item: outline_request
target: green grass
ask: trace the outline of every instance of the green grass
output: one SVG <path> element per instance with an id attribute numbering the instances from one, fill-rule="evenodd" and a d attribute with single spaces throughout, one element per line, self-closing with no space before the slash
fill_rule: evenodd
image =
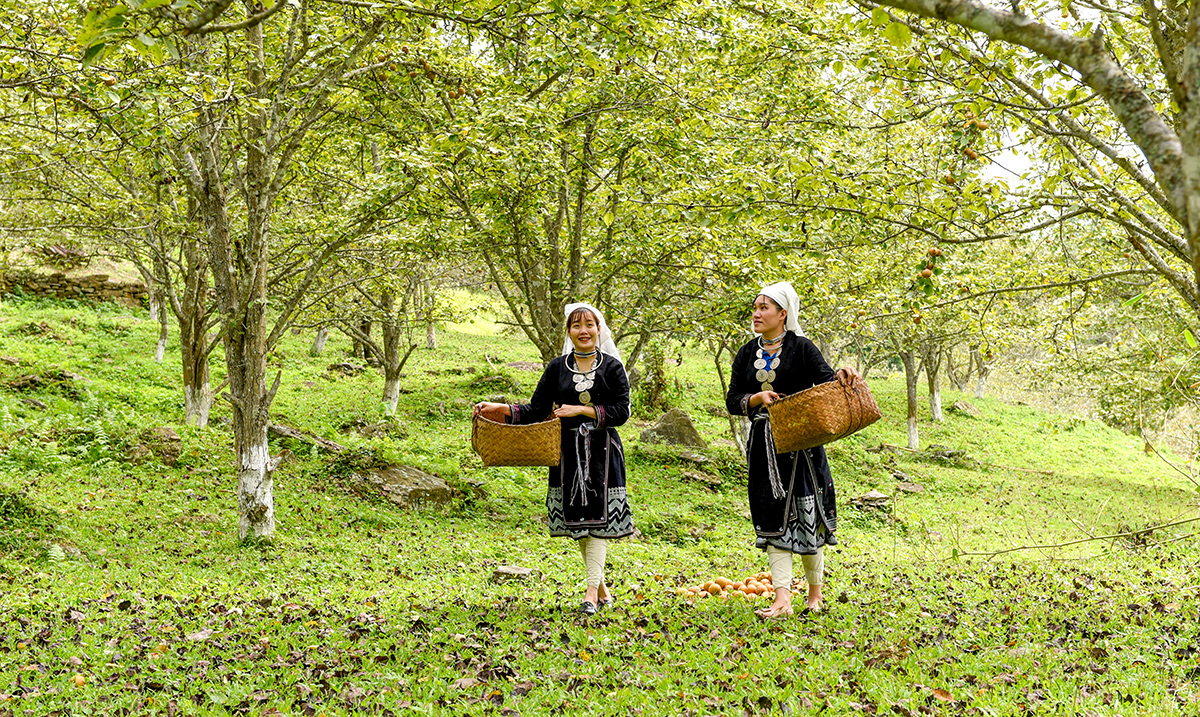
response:
<path id="1" fill-rule="evenodd" d="M 1196 490 L 1134 439 L 1100 424 L 982 399 L 976 419 L 949 414 L 945 424 L 921 423 L 922 442 L 962 451 L 968 459 L 947 466 L 925 455 L 865 449 L 904 441 L 902 379 L 871 379 L 885 420 L 829 449 L 840 500 L 841 545 L 826 556 L 828 611 L 818 617 L 764 625 L 744 600 L 683 602 L 672 590 L 717 575 L 739 576 L 764 569 L 764 556 L 753 548 L 740 457 L 728 440 L 728 421 L 703 409 L 724 404 L 708 357 L 685 350 L 673 394 L 713 445 L 700 470 L 667 448 L 641 445 L 636 436 L 653 417 L 640 416 L 620 431 L 628 448 L 631 501 L 641 536 L 611 545 L 608 570 L 619 608 L 588 621 L 573 612 L 582 595 L 582 568 L 574 544 L 545 536 L 543 470 L 484 469 L 469 448 L 469 404 L 486 395 L 526 398 L 538 375 L 503 365 L 538 358 L 519 338 L 501 338 L 491 317 L 441 333 L 438 351 L 417 350 L 407 368 L 398 424 L 373 439 L 341 429 L 355 421 L 383 422 L 380 374 L 340 377 L 324 369 L 345 355 L 345 341 L 333 336 L 323 358 L 307 356 L 308 337 L 289 335 L 270 360 L 285 375 L 274 408 L 276 418 L 384 460 L 416 465 L 458 483 L 478 478 L 486 493 L 463 492 L 450 506 L 403 512 L 346 485 L 342 469 L 305 447 L 276 473 L 277 542 L 253 548 L 236 542 L 236 499 L 225 403 L 216 403 L 211 429 L 183 428 L 175 344 L 163 365 L 151 361 L 157 329 L 141 311 L 32 300 L 0 304 L 0 358 L 0 411 L 0 714 L 513 714 L 753 714 L 761 713 L 901 714 L 1197 714 L 1196 549 L 1184 525 L 1138 540 L 1099 541 L 975 560 L 952 555 L 1066 542 L 1195 515 Z M 154 425 L 179 431 L 183 450 L 175 467 L 129 459 Z M 498 564 L 520 564 L 539 571 L 535 581 L 495 584 L 489 575 Z M 849 500 L 874 487 L 896 498 L 888 509 L 856 509 Z M 20 392 L 8 387 L 31 374 L 67 378 Z M 697 469 L 721 478 L 715 490 L 683 477 Z M 896 471 L 925 488 L 923 493 L 898 493 Z"/>

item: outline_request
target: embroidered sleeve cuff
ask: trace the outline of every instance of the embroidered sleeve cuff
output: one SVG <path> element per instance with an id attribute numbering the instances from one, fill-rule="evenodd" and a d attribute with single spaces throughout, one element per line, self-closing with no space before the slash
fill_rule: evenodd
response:
<path id="1" fill-rule="evenodd" d="M 752 394 L 745 394 L 741 399 L 740 403 L 742 415 L 749 415 L 749 402 L 752 397 Z"/>
<path id="2" fill-rule="evenodd" d="M 604 427 L 605 419 L 605 411 L 603 406 L 596 406 L 595 408 L 596 412 L 597 428 L 601 428 Z"/>
<path id="3" fill-rule="evenodd" d="M 520 418 L 519 414 L 520 414 L 519 406 L 515 404 L 511 404 L 510 407 L 511 414 L 509 418 L 509 423 L 515 424 L 519 423 Z"/>

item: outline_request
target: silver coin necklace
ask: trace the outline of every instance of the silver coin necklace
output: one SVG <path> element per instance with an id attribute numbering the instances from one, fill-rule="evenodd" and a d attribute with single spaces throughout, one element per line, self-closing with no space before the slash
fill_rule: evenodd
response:
<path id="1" fill-rule="evenodd" d="M 760 382 L 762 391 L 774 391 L 773 383 L 776 378 L 776 370 L 781 362 L 779 357 L 782 347 L 782 334 L 771 353 L 764 349 L 764 342 L 760 336 L 756 353 L 756 359 L 753 365 L 756 370 L 755 379 Z"/>
<path id="2" fill-rule="evenodd" d="M 581 371 L 575 368 L 568 362 L 567 367 L 571 372 L 575 390 L 579 393 L 579 400 L 582 405 L 591 405 L 591 399 L 590 388 L 594 386 L 594 381 L 596 373 L 602 362 L 602 352 L 594 352 L 595 359 L 592 367 L 586 371 Z"/>

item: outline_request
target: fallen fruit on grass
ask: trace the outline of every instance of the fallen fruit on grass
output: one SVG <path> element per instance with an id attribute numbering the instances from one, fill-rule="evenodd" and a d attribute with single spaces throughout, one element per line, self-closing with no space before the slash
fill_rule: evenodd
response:
<path id="1" fill-rule="evenodd" d="M 73 684 L 77 687 L 83 687 L 86 683 L 86 678 L 81 674 L 76 673 L 72 679 Z"/>

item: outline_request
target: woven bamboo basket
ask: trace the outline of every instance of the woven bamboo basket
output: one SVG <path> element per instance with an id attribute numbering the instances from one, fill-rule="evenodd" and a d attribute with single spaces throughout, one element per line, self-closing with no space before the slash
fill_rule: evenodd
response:
<path id="1" fill-rule="evenodd" d="M 837 379 L 782 398 L 768 406 L 771 426 L 777 453 L 788 453 L 815 447 L 837 440 L 856 432 L 880 419 L 882 413 L 862 377 L 840 375 Z"/>
<path id="2" fill-rule="evenodd" d="M 473 420 L 471 441 L 473 449 L 479 454 L 486 466 L 554 466 L 559 464 L 561 449 L 561 424 L 558 418 L 533 424 L 516 425 L 497 422 L 476 415 Z"/>

